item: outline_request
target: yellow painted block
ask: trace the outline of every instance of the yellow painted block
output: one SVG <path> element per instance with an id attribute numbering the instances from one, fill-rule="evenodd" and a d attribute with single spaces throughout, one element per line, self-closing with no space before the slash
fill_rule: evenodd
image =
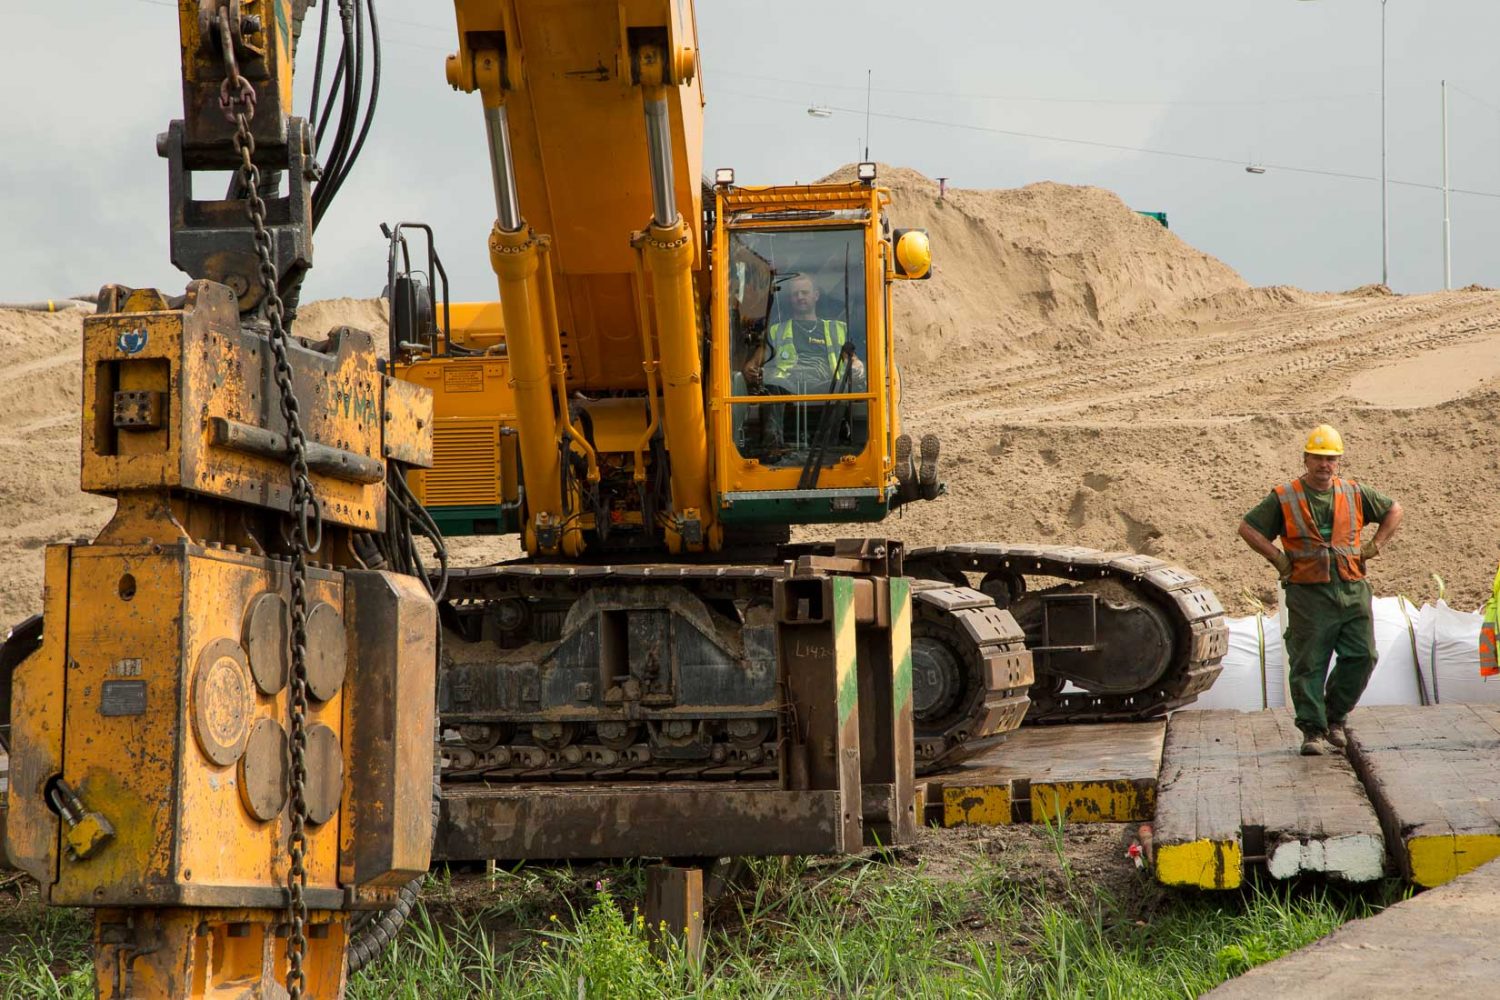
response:
<path id="1" fill-rule="evenodd" d="M 1414 883 L 1429 888 L 1441 885 L 1500 856 L 1500 834 L 1453 834 L 1441 836 L 1420 836 L 1411 838 L 1406 845 L 1410 862 L 1411 879 Z"/>
<path id="2" fill-rule="evenodd" d="M 1182 844 L 1161 845 L 1156 848 L 1155 856 L 1157 880 L 1164 885 L 1187 886 L 1208 889 L 1230 889 L 1239 887 L 1242 880 L 1241 848 L 1237 841 L 1198 840 Z"/>
<path id="3" fill-rule="evenodd" d="M 1121 780 L 1085 781 L 1032 784 L 1030 790 L 1031 817 L 1033 822 L 1113 822 L 1148 821 L 1154 816 L 1155 798 L 1154 782 L 1136 782 Z"/>
<path id="4" fill-rule="evenodd" d="M 988 826 L 1009 825 L 1011 821 L 1011 801 L 1009 785 L 979 785 L 975 786 L 944 786 L 942 790 L 943 798 L 943 823 L 944 827 L 969 826 Z"/>

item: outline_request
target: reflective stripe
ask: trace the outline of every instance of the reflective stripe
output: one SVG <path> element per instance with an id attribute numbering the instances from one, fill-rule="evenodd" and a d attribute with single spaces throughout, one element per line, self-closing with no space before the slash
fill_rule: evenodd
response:
<path id="1" fill-rule="evenodd" d="M 1336 566 L 1340 578 L 1349 581 L 1364 579 L 1359 536 L 1364 524 L 1362 500 L 1357 483 L 1335 478 L 1332 483 L 1332 523 L 1329 540 L 1323 539 L 1307 499 L 1305 485 L 1299 478 L 1275 488 L 1283 513 L 1282 546 L 1292 562 L 1291 583 L 1328 583 L 1332 578 L 1332 568 Z"/>
<path id="2" fill-rule="evenodd" d="M 778 376 L 784 376 L 794 368 L 797 362 L 793 321 L 788 320 L 771 326 L 769 339 L 778 352 L 776 371 Z M 827 360 L 831 371 L 836 370 L 839 352 L 847 338 L 847 329 L 842 321 L 822 319 L 824 345 L 827 350 Z"/>
<path id="3" fill-rule="evenodd" d="M 1283 499 L 1283 506 L 1289 508 L 1296 526 L 1298 536 L 1304 539 L 1312 539 L 1319 538 L 1322 534 L 1316 529 L 1315 520 L 1312 516 L 1300 481 L 1294 480 L 1283 487 L 1294 496 L 1294 502 L 1289 505 Z"/>

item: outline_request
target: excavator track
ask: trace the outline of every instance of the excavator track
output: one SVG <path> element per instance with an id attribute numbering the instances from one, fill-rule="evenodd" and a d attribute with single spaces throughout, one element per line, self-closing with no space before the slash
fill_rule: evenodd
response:
<path id="1" fill-rule="evenodd" d="M 974 543 L 908 549 L 905 564 L 907 573 L 969 585 L 978 576 L 977 588 L 1013 613 L 1024 629 L 1027 648 L 1032 650 L 1036 675 L 1025 720 L 1027 724 L 1142 720 L 1190 703 L 1214 683 L 1229 644 L 1223 608 L 1212 591 L 1188 571 L 1151 556 L 1067 546 Z M 1038 592 L 1031 589 L 1036 578 L 1048 578 L 1056 585 Z M 1083 632 L 1082 642 L 1077 635 L 1050 636 L 1048 631 Z"/>
<path id="2" fill-rule="evenodd" d="M 1028 690 L 1033 681 L 1032 655 L 1025 649 L 1025 634 L 1010 613 L 997 607 L 992 597 L 973 588 L 920 578 L 913 583 L 913 685 L 916 771 L 920 776 L 939 771 L 993 748 L 1021 724 L 1029 707 Z"/>
<path id="3" fill-rule="evenodd" d="M 445 678 L 440 689 L 444 733 L 443 778 L 450 781 L 751 780 L 774 778 L 779 771 L 775 695 L 753 707 L 674 719 L 679 736 L 691 730 L 696 741 L 664 746 L 665 729 L 651 730 L 652 723 L 620 723 L 618 713 L 606 712 L 557 725 L 521 714 L 515 722 L 489 704 L 481 712 L 473 710 L 485 696 L 472 694 L 530 682 L 502 677 L 513 654 L 532 661 L 546 660 L 546 649 L 563 642 L 568 612 L 576 602 L 618 589 L 649 605 L 655 599 L 695 614 L 698 601 L 726 623 L 732 613 L 744 628 L 770 621 L 760 609 L 770 609 L 773 583 L 785 574 L 781 566 L 630 565 L 541 565 L 523 563 L 452 571 L 443 605 Z M 940 770 L 993 747 L 1025 717 L 1033 671 L 1020 626 L 989 596 L 973 588 L 920 579 L 913 587 L 913 636 L 942 651 L 962 678 L 960 690 L 945 693 L 940 703 L 916 706 L 915 764 L 919 774 Z M 493 641 L 499 623 L 514 632 L 503 646 Z M 925 663 L 917 656 L 913 670 L 922 671 Z"/>

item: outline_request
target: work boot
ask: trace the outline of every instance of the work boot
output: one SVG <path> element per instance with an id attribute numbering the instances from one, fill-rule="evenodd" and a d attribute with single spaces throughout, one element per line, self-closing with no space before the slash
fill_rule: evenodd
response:
<path id="1" fill-rule="evenodd" d="M 916 472 L 912 458 L 912 441 L 909 435 L 903 433 L 897 437 L 895 445 L 895 472 L 898 482 L 898 495 L 903 503 L 918 499 L 918 489 Z"/>
<path id="2" fill-rule="evenodd" d="M 920 457 L 917 474 L 919 495 L 924 500 L 933 500 L 940 494 L 940 485 L 938 477 L 938 462 L 940 450 L 940 438 L 935 434 L 928 433 L 922 436 L 920 443 Z"/>
<path id="3" fill-rule="evenodd" d="M 1330 723 L 1329 727 L 1326 734 L 1327 741 L 1336 748 L 1342 750 L 1346 748 L 1348 743 L 1347 735 L 1344 723 Z"/>
<path id="4" fill-rule="evenodd" d="M 1325 734 L 1321 733 L 1304 734 L 1300 752 L 1302 756 L 1327 756 L 1336 754 L 1335 747 L 1330 743 Z"/>

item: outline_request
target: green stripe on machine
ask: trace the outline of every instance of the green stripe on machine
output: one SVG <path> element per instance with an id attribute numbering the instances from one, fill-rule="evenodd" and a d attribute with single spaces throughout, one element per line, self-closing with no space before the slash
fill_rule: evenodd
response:
<path id="1" fill-rule="evenodd" d="M 818 489 L 726 492 L 720 499 L 719 519 L 726 524 L 868 523 L 884 519 L 889 512 L 889 499 L 882 491 L 874 488 L 824 488 Z"/>
<path id="2" fill-rule="evenodd" d="M 898 712 L 910 701 L 912 690 L 912 668 L 910 578 L 894 577 L 889 580 L 891 617 L 892 625 L 891 632 L 893 676 L 892 683 L 894 708 Z"/>
<path id="3" fill-rule="evenodd" d="M 507 534 L 519 531 L 519 522 L 515 511 L 504 505 L 476 505 L 454 506 L 428 505 L 426 509 L 445 537 Z"/>
<path id="4" fill-rule="evenodd" d="M 833 597 L 833 628 L 836 662 L 838 723 L 843 726 L 858 703 L 858 676 L 856 667 L 857 645 L 855 633 L 854 592 L 854 580 L 847 577 L 832 577 L 830 581 Z"/>

